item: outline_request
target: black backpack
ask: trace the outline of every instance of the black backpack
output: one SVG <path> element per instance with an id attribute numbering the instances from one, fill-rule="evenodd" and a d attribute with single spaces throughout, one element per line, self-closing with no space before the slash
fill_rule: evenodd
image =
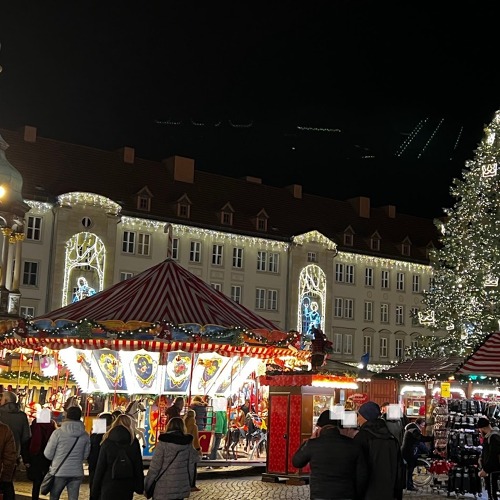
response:
<path id="1" fill-rule="evenodd" d="M 116 458 L 113 462 L 111 472 L 111 476 L 113 480 L 124 479 L 129 479 L 134 477 L 134 471 L 132 463 L 126 452 L 125 447 L 119 446 Z"/>

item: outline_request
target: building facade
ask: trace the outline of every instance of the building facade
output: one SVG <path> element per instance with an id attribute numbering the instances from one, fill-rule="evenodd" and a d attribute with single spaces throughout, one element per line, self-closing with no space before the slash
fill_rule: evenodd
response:
<path id="1" fill-rule="evenodd" d="M 279 188 L 265 185 L 256 177 L 236 179 L 196 170 L 194 159 L 176 156 L 160 162 L 139 159 L 131 147 L 107 151 L 41 138 L 34 127 L 28 126 L 16 131 L 0 129 L 0 133 L 9 147 L 6 151 L 9 162 L 22 174 L 24 203 L 29 207 L 25 215 L 23 237 L 16 252 L 8 248 L 12 242 L 6 240 L 2 273 L 7 289 L 20 294 L 18 313 L 22 316 L 39 318 L 48 312 L 102 290 L 121 280 L 131 277 L 167 258 L 172 258 L 215 288 L 274 323 L 281 330 L 296 330 L 306 336 L 313 325 L 319 325 L 334 344 L 332 358 L 349 363 L 357 363 L 368 352 L 370 364 L 386 365 L 404 358 L 404 349 L 421 336 L 429 333 L 418 321 L 416 314 L 421 308 L 421 296 L 431 277 L 428 252 L 438 244 L 437 230 L 432 220 L 397 213 L 394 206 L 373 208 L 367 196 L 341 201 L 303 193 L 300 184 Z M 21 262 L 19 278 L 15 279 L 15 262 Z"/>

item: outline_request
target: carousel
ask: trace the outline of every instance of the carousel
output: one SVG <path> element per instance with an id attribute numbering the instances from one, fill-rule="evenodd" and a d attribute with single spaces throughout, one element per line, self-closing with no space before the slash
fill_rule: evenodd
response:
<path id="1" fill-rule="evenodd" d="M 98 413 L 121 408 L 135 419 L 139 437 L 142 441 L 144 458 L 151 458 L 158 435 L 165 427 L 164 411 L 176 396 L 184 396 L 187 407 L 194 396 L 201 396 L 207 406 L 207 421 L 200 440 L 205 458 L 210 455 L 217 413 L 224 410 L 230 423 L 233 412 L 247 400 L 261 421 L 267 408 L 268 387 L 259 384 L 259 378 L 271 369 L 287 371 L 302 370 L 309 368 L 310 351 L 300 349 L 297 332 L 282 332 L 270 321 L 261 317 L 217 291 L 173 260 L 167 259 L 136 276 L 30 321 L 18 320 L 2 333 L 2 346 L 7 353 L 30 353 L 33 358 L 44 358 L 54 366 L 66 369 L 76 386 L 75 391 L 64 395 L 81 399 L 86 425 L 89 431 Z M 228 443 L 217 451 L 217 463 L 244 460 L 261 463 L 266 461 L 266 446 L 259 446 L 257 454 L 242 442 L 230 449 Z"/>

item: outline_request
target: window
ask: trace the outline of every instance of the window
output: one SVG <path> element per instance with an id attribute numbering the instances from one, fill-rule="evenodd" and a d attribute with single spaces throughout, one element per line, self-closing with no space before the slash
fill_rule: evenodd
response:
<path id="1" fill-rule="evenodd" d="M 37 286 L 38 276 L 38 263 L 31 261 L 25 261 L 24 264 L 23 275 L 23 279 L 22 284 L 28 286 Z"/>
<path id="2" fill-rule="evenodd" d="M 278 273 L 279 253 L 274 253 L 262 251 L 258 251 L 257 256 L 257 271 L 265 271 L 274 273 Z"/>
<path id="3" fill-rule="evenodd" d="M 345 283 L 354 284 L 354 266 L 352 265 L 346 265 L 345 268 Z"/>
<path id="4" fill-rule="evenodd" d="M 120 272 L 120 281 L 124 281 L 132 277 L 133 277 L 133 273 L 131 272 Z"/>
<path id="5" fill-rule="evenodd" d="M 230 212 L 225 212 L 225 211 L 221 213 L 221 223 L 225 225 L 232 225 L 233 221 L 233 214 Z"/>
<path id="6" fill-rule="evenodd" d="M 410 253 L 411 247 L 409 243 L 405 242 L 406 243 L 402 243 L 401 250 L 402 255 L 405 256 L 410 256 Z"/>
<path id="7" fill-rule="evenodd" d="M 404 291 L 405 289 L 405 274 L 401 272 L 398 272 L 396 275 L 396 287 L 397 291 Z"/>
<path id="8" fill-rule="evenodd" d="M 179 256 L 179 238 L 173 238 L 172 240 L 171 257 L 172 259 L 177 260 L 178 260 Z"/>
<path id="9" fill-rule="evenodd" d="M 222 292 L 222 284 L 220 283 L 211 283 L 211 285 L 210 286 L 215 290 Z"/>
<path id="10" fill-rule="evenodd" d="M 270 289 L 256 288 L 256 309 L 261 309 L 274 310 L 274 311 L 278 309 L 278 291 L 274 289 Z"/>
<path id="11" fill-rule="evenodd" d="M 413 349 L 417 349 L 419 347 L 419 343 L 418 339 L 412 339 L 411 344 L 411 345 Z"/>
<path id="12" fill-rule="evenodd" d="M 373 301 L 365 301 L 364 306 L 364 320 L 369 322 L 373 321 L 373 305 L 374 305 Z"/>
<path id="13" fill-rule="evenodd" d="M 146 233 L 138 233 L 138 237 L 137 254 L 140 255 L 146 256 L 150 255 L 150 245 L 151 235 Z"/>
<path id="14" fill-rule="evenodd" d="M 354 307 L 354 299 L 335 298 L 334 305 L 334 316 L 338 318 L 353 319 L 354 315 L 353 309 Z"/>
<path id="15" fill-rule="evenodd" d="M 317 256 L 316 252 L 308 252 L 307 255 L 307 261 L 310 262 L 316 263 L 317 261 Z"/>
<path id="16" fill-rule="evenodd" d="M 370 336 L 364 336 L 363 339 L 363 353 L 367 353 L 371 355 L 371 352 L 372 340 Z"/>
<path id="17" fill-rule="evenodd" d="M 258 231 L 267 231 L 267 219 L 262 217 L 258 217 L 256 226 Z"/>
<path id="18" fill-rule="evenodd" d="M 365 268 L 365 286 L 368 286 L 373 287 L 374 285 L 374 269 L 369 267 Z"/>
<path id="19" fill-rule="evenodd" d="M 147 196 L 141 195 L 139 195 L 137 199 L 137 208 L 140 210 L 146 211 L 150 211 L 151 203 L 151 198 Z"/>
<path id="20" fill-rule="evenodd" d="M 212 247 L 212 265 L 221 266 L 223 262 L 223 246 L 219 244 L 213 244 Z"/>
<path id="21" fill-rule="evenodd" d="M 344 265 L 339 263 L 337 263 L 336 266 L 336 272 L 335 276 L 336 282 L 343 282 L 344 280 Z"/>
<path id="22" fill-rule="evenodd" d="M 335 333 L 334 336 L 333 348 L 333 352 L 336 354 L 341 354 L 342 352 L 342 334 L 338 333 Z"/>
<path id="23" fill-rule="evenodd" d="M 420 310 L 420 308 L 415 306 L 411 308 L 411 314 L 410 312 L 411 320 L 411 324 L 413 327 L 418 326 L 422 326 L 419 320 L 418 314 Z"/>
<path id="24" fill-rule="evenodd" d="M 378 251 L 380 250 L 380 238 L 378 237 L 372 237 L 371 240 L 371 250 Z"/>
<path id="25" fill-rule="evenodd" d="M 257 309 L 261 309 L 261 310 L 265 309 L 266 299 L 266 290 L 261 288 L 257 288 L 256 291 L 256 297 L 255 308 Z"/>
<path id="26" fill-rule="evenodd" d="M 344 337 L 344 354 L 348 354 L 348 355 L 352 354 L 353 350 L 353 338 L 351 334 L 346 334 Z"/>
<path id="27" fill-rule="evenodd" d="M 41 239 L 42 217 L 30 216 L 28 218 L 26 230 L 26 239 L 34 241 L 40 241 Z"/>
<path id="28" fill-rule="evenodd" d="M 186 202 L 179 202 L 177 208 L 177 215 L 180 217 L 185 218 L 189 218 L 190 216 L 190 204 Z"/>
<path id="29" fill-rule="evenodd" d="M 200 263 L 201 261 L 201 242 L 191 241 L 190 244 L 190 248 L 189 261 L 195 263 Z"/>
<path id="30" fill-rule="evenodd" d="M 383 303 L 381 304 L 380 313 L 380 321 L 383 323 L 388 323 L 389 321 L 389 304 L 385 303 Z"/>
<path id="31" fill-rule="evenodd" d="M 396 315 L 396 325 L 404 325 L 404 306 L 402 305 L 396 305 L 395 311 Z"/>
<path id="32" fill-rule="evenodd" d="M 381 288 L 384 289 L 388 289 L 389 287 L 390 282 L 389 279 L 389 271 L 385 270 L 382 270 L 381 275 Z"/>
<path id="33" fill-rule="evenodd" d="M 344 233 L 344 245 L 347 246 L 353 246 L 354 237 L 352 233 Z"/>
<path id="34" fill-rule="evenodd" d="M 26 319 L 30 319 L 35 317 L 35 308 L 30 306 L 21 306 L 20 309 L 20 316 Z"/>
<path id="35" fill-rule="evenodd" d="M 342 282 L 350 284 L 354 284 L 354 265 L 350 265 L 338 263 L 336 265 L 336 282 Z"/>
<path id="36" fill-rule="evenodd" d="M 231 299 L 237 303 L 239 304 L 241 303 L 242 293 L 242 287 L 238 285 L 232 285 L 231 288 Z"/>
<path id="37" fill-rule="evenodd" d="M 412 292 L 415 293 L 419 293 L 420 291 L 420 284 L 421 282 L 420 275 L 413 275 L 412 278 Z"/>
<path id="38" fill-rule="evenodd" d="M 239 268 L 239 269 L 243 268 L 243 248 L 239 248 L 235 247 L 234 249 L 233 247 L 233 252 L 232 267 L 235 268 Z"/>
<path id="39" fill-rule="evenodd" d="M 135 238 L 136 236 L 134 232 L 126 231 L 124 231 L 122 245 L 122 251 L 125 253 L 131 253 L 131 254 L 135 253 Z"/>
<path id="40" fill-rule="evenodd" d="M 380 340 L 380 357 L 384 357 L 382 358 L 388 357 L 388 339 L 385 337 L 381 337 Z"/>
<path id="41" fill-rule="evenodd" d="M 401 359 L 403 358 L 404 350 L 404 340 L 401 338 L 396 338 L 395 341 L 395 357 L 400 360 Z"/>

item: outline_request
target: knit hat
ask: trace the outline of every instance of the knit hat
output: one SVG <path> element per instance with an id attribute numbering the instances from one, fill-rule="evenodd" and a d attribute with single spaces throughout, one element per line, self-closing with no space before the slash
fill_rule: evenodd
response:
<path id="1" fill-rule="evenodd" d="M 368 421 L 372 421 L 375 420 L 381 416 L 380 406 L 376 403 L 372 401 L 368 401 L 360 406 L 357 412 Z"/>
<path id="2" fill-rule="evenodd" d="M 490 424 L 490 422 L 488 418 L 486 417 L 480 417 L 477 422 L 475 426 L 478 429 L 485 428 L 483 427 L 488 427 Z"/>
<path id="3" fill-rule="evenodd" d="M 73 407 L 69 407 L 66 412 L 66 418 L 69 420 L 74 420 L 76 421 L 81 420 L 82 415 L 82 411 L 80 407 L 74 406 Z"/>
<path id="4" fill-rule="evenodd" d="M 328 425 L 338 425 L 338 421 L 330 419 L 330 410 L 324 410 L 320 415 L 316 423 L 316 426 L 321 427 Z"/>

